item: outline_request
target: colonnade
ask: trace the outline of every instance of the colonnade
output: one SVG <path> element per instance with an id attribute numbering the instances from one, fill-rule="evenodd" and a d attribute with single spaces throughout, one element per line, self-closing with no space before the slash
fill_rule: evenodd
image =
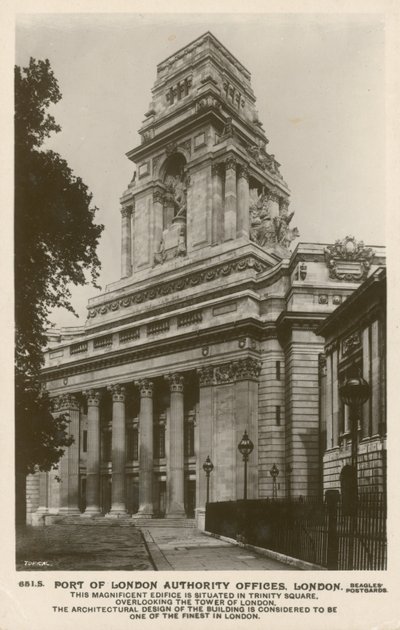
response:
<path id="1" fill-rule="evenodd" d="M 168 460 L 168 485 L 166 518 L 185 517 L 184 500 L 184 377 L 177 373 L 166 376 L 170 391 L 170 432 Z M 153 396 L 154 384 L 152 380 L 146 378 L 135 382 L 139 390 L 140 400 L 139 425 L 139 508 L 136 516 L 150 518 L 153 514 L 153 457 Z M 118 383 L 108 386 L 112 401 L 112 416 L 111 463 L 112 467 L 111 508 L 107 517 L 119 517 L 127 514 L 125 493 L 126 443 L 126 386 Z M 78 436 L 79 432 L 80 407 L 78 397 L 73 394 L 65 394 L 58 397 L 56 407 L 57 413 L 67 413 L 69 417 L 69 433 L 74 436 L 74 442 L 66 451 L 59 465 L 61 483 L 60 494 L 60 514 L 79 514 L 79 461 L 80 449 Z M 103 390 L 90 389 L 81 393 L 87 401 L 87 457 L 86 480 L 86 508 L 82 516 L 94 516 L 101 514 L 100 485 L 101 464 L 100 457 L 100 408 Z"/>

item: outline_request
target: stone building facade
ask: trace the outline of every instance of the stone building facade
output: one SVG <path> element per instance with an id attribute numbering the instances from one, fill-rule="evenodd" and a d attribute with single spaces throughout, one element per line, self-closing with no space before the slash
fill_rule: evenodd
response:
<path id="1" fill-rule="evenodd" d="M 243 496 L 243 464 L 237 446 L 246 428 L 255 446 L 249 461 L 248 498 L 272 495 L 271 466 L 278 467 L 277 496 L 313 495 L 319 492 L 321 459 L 318 362 L 325 340 L 316 332 L 322 321 L 383 261 L 383 250 L 357 244 L 357 257 L 348 249 L 330 256 L 323 244 L 299 244 L 292 252 L 290 248 L 299 231 L 290 225 L 289 190 L 274 155 L 267 152 L 268 141 L 257 113 L 248 70 L 209 32 L 158 65 L 151 103 L 140 131 L 141 144 L 126 154 L 136 166 L 133 177 L 121 199 L 121 278 L 88 303 L 88 317 L 84 327 L 55 334 L 45 353 L 44 384 L 55 402 L 55 413 L 68 412 L 74 441 L 55 471 L 28 477 L 28 519 L 37 523 L 55 514 L 164 516 L 174 518 L 203 513 L 207 485 L 202 466 L 208 454 L 215 466 L 210 478 L 210 501 L 236 499 Z"/>
<path id="2" fill-rule="evenodd" d="M 381 267 L 376 270 L 346 301 L 325 320 L 318 332 L 326 338 L 325 353 L 321 356 L 320 371 L 322 403 L 321 408 L 321 423 L 323 447 L 323 485 L 325 490 L 332 489 L 341 490 L 345 469 L 351 465 L 351 431 L 349 409 L 340 399 L 339 386 L 345 379 L 358 373 L 369 383 L 370 396 L 358 412 L 358 430 L 357 467 L 358 487 L 360 492 L 385 493 L 386 489 L 386 275 L 386 269 Z"/>

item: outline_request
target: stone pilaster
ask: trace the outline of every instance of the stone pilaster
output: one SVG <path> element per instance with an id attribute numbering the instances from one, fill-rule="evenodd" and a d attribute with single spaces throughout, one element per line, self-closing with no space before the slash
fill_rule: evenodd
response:
<path id="1" fill-rule="evenodd" d="M 199 382 L 199 407 L 198 430 L 198 448 L 196 462 L 196 510 L 204 510 L 206 501 L 206 477 L 202 467 L 208 455 L 213 459 L 212 445 L 214 404 L 213 366 L 206 366 L 197 370 Z M 213 473 L 210 474 L 210 501 L 213 501 Z"/>
<path id="2" fill-rule="evenodd" d="M 247 166 L 240 165 L 238 171 L 238 181 L 237 190 L 238 194 L 237 205 L 237 236 L 249 236 L 249 175 Z"/>
<path id="3" fill-rule="evenodd" d="M 113 409 L 112 414 L 112 483 L 111 510 L 108 515 L 110 517 L 118 517 L 126 514 L 125 491 L 125 460 L 126 456 L 125 415 L 125 387 L 116 384 L 109 387 L 112 394 Z"/>
<path id="4" fill-rule="evenodd" d="M 237 215 L 237 197 L 236 174 L 236 161 L 233 156 L 227 158 L 225 162 L 225 197 L 224 220 L 224 239 L 225 241 L 233 239 L 236 237 Z"/>
<path id="5" fill-rule="evenodd" d="M 318 360 L 319 354 L 324 350 L 323 341 L 316 336 L 312 327 L 300 325 L 293 327 L 290 342 L 286 346 L 286 407 L 285 411 L 286 445 L 287 452 L 286 463 L 291 469 L 289 493 L 292 497 L 307 496 L 317 496 L 320 489 L 319 456 L 319 442 L 320 438 L 319 421 L 319 391 Z"/>
<path id="6" fill-rule="evenodd" d="M 326 387 L 325 410 L 326 423 L 327 443 L 327 450 L 331 449 L 333 446 L 333 431 L 332 422 L 333 418 L 332 409 L 332 354 L 327 354 L 326 371 Z"/>
<path id="7" fill-rule="evenodd" d="M 157 188 L 153 190 L 152 202 L 153 200 L 153 214 L 154 236 L 154 252 L 158 252 L 160 245 L 163 235 L 163 223 L 164 201 L 164 192 L 161 188 Z"/>
<path id="8" fill-rule="evenodd" d="M 223 178 L 222 165 L 218 163 L 212 166 L 212 243 L 215 244 L 223 241 L 224 235 L 224 222 L 223 199 Z"/>
<path id="9" fill-rule="evenodd" d="M 338 349 L 335 349 L 332 355 L 332 436 L 333 446 L 335 447 L 339 445 L 339 393 L 338 370 Z"/>
<path id="10" fill-rule="evenodd" d="M 169 472 L 170 478 L 167 479 L 167 507 L 166 514 L 167 518 L 185 517 L 184 500 L 184 380 L 182 376 L 178 374 L 172 374 L 167 377 L 170 387 L 170 429 L 169 452 Z"/>
<path id="11" fill-rule="evenodd" d="M 147 379 L 143 379 L 138 382 L 140 393 L 139 439 L 139 508 L 136 517 L 147 517 L 151 518 L 153 514 L 153 382 Z"/>
<path id="12" fill-rule="evenodd" d="M 86 493 L 86 509 L 82 516 L 93 516 L 101 513 L 100 504 L 100 404 L 101 396 L 100 392 L 92 389 L 83 393 L 86 397 L 88 410 L 87 414 L 88 428 L 87 451 Z"/>
<path id="13" fill-rule="evenodd" d="M 59 463 L 60 479 L 60 514 L 79 514 L 79 440 L 80 418 L 79 403 L 76 397 L 71 394 L 66 394 L 59 396 L 56 405 L 56 412 L 67 415 L 69 420 L 68 429 L 68 435 L 74 437 L 74 442 L 66 449 L 64 454 Z"/>
<path id="14" fill-rule="evenodd" d="M 372 423 L 371 421 L 372 429 L 372 436 L 377 436 L 380 432 L 381 415 L 380 392 L 380 375 L 381 373 L 379 351 L 379 323 L 377 319 L 371 323 L 371 368 L 370 372 L 371 376 L 371 381 L 370 385 L 371 389 L 371 407 Z"/>
<path id="15" fill-rule="evenodd" d="M 121 209 L 121 272 L 122 278 L 128 277 L 132 275 L 132 235 L 131 228 L 133 205 L 125 206 Z"/>

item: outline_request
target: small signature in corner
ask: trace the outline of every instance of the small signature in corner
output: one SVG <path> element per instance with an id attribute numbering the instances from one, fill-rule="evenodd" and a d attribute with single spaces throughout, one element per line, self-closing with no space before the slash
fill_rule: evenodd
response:
<path id="1" fill-rule="evenodd" d="M 38 561 L 24 560 L 24 566 L 30 566 L 28 567 L 37 566 L 42 567 L 47 566 L 51 566 L 51 563 L 47 561 Z"/>

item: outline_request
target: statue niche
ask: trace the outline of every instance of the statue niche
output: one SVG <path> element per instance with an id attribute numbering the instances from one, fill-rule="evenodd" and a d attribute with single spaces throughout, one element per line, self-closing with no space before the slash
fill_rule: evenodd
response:
<path id="1" fill-rule="evenodd" d="M 177 153 L 169 157 L 167 161 L 163 179 L 165 188 L 163 199 L 163 235 L 156 253 L 154 259 L 155 264 L 160 264 L 169 259 L 186 255 L 187 209 L 187 195 L 188 177 L 185 171 L 185 159 L 181 154 Z"/>

